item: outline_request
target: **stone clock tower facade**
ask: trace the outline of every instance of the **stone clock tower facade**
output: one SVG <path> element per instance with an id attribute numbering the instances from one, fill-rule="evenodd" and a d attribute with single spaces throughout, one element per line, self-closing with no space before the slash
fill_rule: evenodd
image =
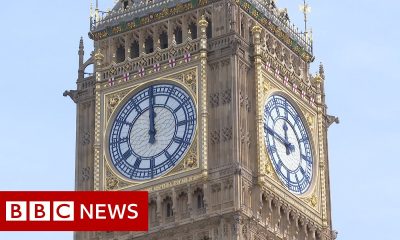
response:
<path id="1" fill-rule="evenodd" d="M 311 75 L 308 70 L 313 59 L 311 40 L 289 23 L 287 14 L 276 7 L 274 1 L 242 0 L 178 0 L 129 1 L 121 0 L 107 14 L 95 9 L 91 20 L 90 37 L 94 42 L 95 49 L 88 60 L 84 61 L 84 48 L 82 39 L 79 48 L 79 74 L 76 90 L 66 91 L 64 96 L 70 96 L 77 105 L 76 190 L 113 191 L 145 190 L 149 192 L 149 231 L 145 233 L 123 232 L 87 232 L 75 233 L 75 239 L 101 240 L 105 239 L 200 240 L 236 240 L 304 239 L 329 240 L 337 238 L 332 230 L 327 137 L 327 127 L 337 119 L 327 115 L 324 90 L 325 75 L 321 64 L 319 74 Z M 94 74 L 85 73 L 90 65 L 94 66 Z"/>

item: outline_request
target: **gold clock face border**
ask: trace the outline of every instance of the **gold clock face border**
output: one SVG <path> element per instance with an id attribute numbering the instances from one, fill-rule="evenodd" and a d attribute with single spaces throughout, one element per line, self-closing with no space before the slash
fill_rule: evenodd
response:
<path id="1" fill-rule="evenodd" d="M 196 93 L 194 94 L 192 90 L 180 82 L 174 79 L 168 78 L 161 78 L 147 81 L 144 83 L 140 83 L 133 85 L 129 91 L 119 102 L 105 123 L 106 127 L 103 135 L 105 145 L 103 148 L 104 156 L 111 171 L 118 177 L 127 182 L 138 185 L 139 184 L 143 184 L 154 181 L 167 176 L 175 169 L 179 166 L 192 149 L 194 147 L 198 148 L 198 144 L 193 144 L 197 142 L 198 134 L 198 123 L 196 123 L 195 131 L 190 145 L 179 161 L 175 166 L 168 170 L 163 174 L 155 178 L 141 181 L 130 179 L 124 176 L 115 168 L 114 164 L 110 161 L 109 143 L 109 139 L 108 137 L 110 133 L 113 121 L 114 121 L 117 115 L 128 100 L 141 90 L 149 86 L 156 84 L 169 84 L 174 83 L 174 85 L 177 85 L 186 91 L 190 96 L 194 102 L 195 107 L 196 111 L 196 120 L 197 122 L 199 117 L 198 108 L 198 103 Z M 105 95 L 104 94 L 105 98 L 108 95 L 114 94 L 119 91 L 124 91 L 121 89 Z"/>
<path id="2" fill-rule="evenodd" d="M 264 114 L 265 105 L 269 98 L 274 95 L 279 95 L 283 97 L 290 102 L 290 103 L 295 109 L 299 115 L 309 137 L 310 141 L 310 145 L 313 158 L 313 166 L 312 172 L 313 176 L 309 187 L 305 193 L 301 194 L 297 194 L 293 193 L 284 185 L 279 177 L 273 164 L 270 156 L 266 146 L 265 138 L 263 139 L 263 143 L 264 151 L 266 152 L 267 160 L 271 166 L 273 170 L 275 176 L 276 176 L 281 187 L 294 196 L 298 198 L 306 198 L 311 197 L 315 191 L 315 187 L 318 181 L 318 174 L 317 167 L 319 159 L 318 159 L 316 154 L 314 136 L 311 131 L 307 120 L 304 115 L 304 112 L 292 96 L 281 90 L 276 89 L 272 89 L 267 92 L 264 96 L 262 108 L 262 113 Z M 265 134 L 263 130 L 263 136 Z M 263 123 L 264 125 L 264 120 Z"/>

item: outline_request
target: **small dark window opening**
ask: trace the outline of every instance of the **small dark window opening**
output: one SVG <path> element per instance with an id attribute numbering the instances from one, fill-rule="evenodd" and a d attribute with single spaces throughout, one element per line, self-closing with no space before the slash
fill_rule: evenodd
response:
<path id="1" fill-rule="evenodd" d="M 243 21 L 241 21 L 240 28 L 240 34 L 243 38 L 244 36 L 244 25 Z"/>
<path id="2" fill-rule="evenodd" d="M 202 193 L 198 193 L 197 200 L 197 208 L 200 209 L 204 208 L 204 204 L 203 195 Z"/>
<path id="3" fill-rule="evenodd" d="M 197 37 L 197 25 L 193 22 L 189 24 L 189 29 L 191 33 L 191 37 L 192 39 L 196 39 Z"/>
<path id="4" fill-rule="evenodd" d="M 207 18 L 208 25 L 206 30 L 207 38 L 208 39 L 212 38 L 212 23 L 211 19 Z"/>
<path id="5" fill-rule="evenodd" d="M 168 217 L 172 217 L 173 215 L 173 211 L 170 203 L 167 203 L 166 210 L 166 216 Z"/>
<path id="6" fill-rule="evenodd" d="M 154 51 L 154 42 L 152 37 L 150 36 L 148 36 L 145 41 L 145 52 L 146 54 L 151 53 Z"/>
<path id="7" fill-rule="evenodd" d="M 139 54 L 140 50 L 139 49 L 139 45 L 138 41 L 135 40 L 131 45 L 131 51 L 130 53 L 131 57 L 130 55 L 131 59 L 133 59 L 139 57 Z"/>
<path id="8" fill-rule="evenodd" d="M 122 3 L 124 4 L 124 9 L 127 9 L 129 3 L 130 2 L 126 0 Z"/>
<path id="9" fill-rule="evenodd" d="M 251 42 L 253 38 L 252 35 L 253 37 L 251 29 L 249 27 L 249 39 Z"/>
<path id="10" fill-rule="evenodd" d="M 175 37 L 175 39 L 177 44 L 181 44 L 183 42 L 182 35 L 182 31 L 181 27 L 177 27 L 177 29 L 176 27 L 174 31 Z"/>
<path id="11" fill-rule="evenodd" d="M 159 37 L 160 39 L 160 48 L 163 49 L 168 48 L 168 36 L 166 32 L 162 32 Z"/>
<path id="12" fill-rule="evenodd" d="M 116 59 L 117 63 L 121 63 L 121 62 L 125 61 L 125 48 L 123 46 L 119 46 L 117 49 L 116 54 Z"/>

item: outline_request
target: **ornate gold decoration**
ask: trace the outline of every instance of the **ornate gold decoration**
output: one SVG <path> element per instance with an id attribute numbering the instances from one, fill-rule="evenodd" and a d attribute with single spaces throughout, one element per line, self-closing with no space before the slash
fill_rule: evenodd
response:
<path id="1" fill-rule="evenodd" d="M 323 79 L 320 74 L 316 74 L 314 78 L 314 81 L 317 83 L 322 83 Z"/>
<path id="2" fill-rule="evenodd" d="M 270 175 L 272 172 L 272 167 L 270 163 L 269 162 L 268 160 L 265 166 L 265 170 L 268 175 Z"/>
<path id="3" fill-rule="evenodd" d="M 104 59 L 104 55 L 101 53 L 101 49 L 99 47 L 95 55 L 94 56 L 96 61 L 102 61 Z"/>
<path id="4" fill-rule="evenodd" d="M 310 201 L 311 201 L 311 205 L 314 207 L 316 207 L 318 199 L 317 198 L 315 194 L 313 194 Z"/>
<path id="5" fill-rule="evenodd" d="M 314 129 L 314 117 L 310 114 L 307 112 L 305 113 L 305 117 L 307 124 L 308 124 L 311 131 Z"/>
<path id="6" fill-rule="evenodd" d="M 106 108 L 107 112 L 106 116 L 107 120 L 110 118 L 115 109 L 124 97 L 128 94 L 130 90 L 125 90 L 118 92 L 111 95 L 106 98 L 107 99 L 106 104 L 107 102 Z"/>
<path id="7" fill-rule="evenodd" d="M 253 25 L 252 32 L 255 33 L 261 33 L 262 29 L 260 26 L 256 25 L 254 27 Z"/>
<path id="8" fill-rule="evenodd" d="M 264 89 L 263 87 L 264 93 L 266 93 L 272 89 L 272 87 L 270 81 L 268 81 L 268 80 L 264 78 Z"/>
<path id="9" fill-rule="evenodd" d="M 110 168 L 108 164 L 107 163 L 106 169 L 105 190 L 110 191 L 115 190 L 119 190 L 119 189 L 135 184 L 129 183 L 126 181 L 125 181 L 116 175 Z"/>
<path id="10" fill-rule="evenodd" d="M 175 174 L 182 171 L 187 170 L 189 170 L 198 167 L 197 141 L 195 140 L 194 140 L 191 147 L 189 151 L 181 162 L 168 174 L 167 175 Z"/>
<path id="11" fill-rule="evenodd" d="M 199 22 L 199 26 L 202 27 L 206 28 L 208 25 L 208 23 L 204 15 L 204 13 L 201 17 L 201 20 Z"/>
<path id="12" fill-rule="evenodd" d="M 117 188 L 119 181 L 116 179 L 112 177 L 108 178 L 107 179 L 106 186 L 106 190 L 113 190 Z"/>
<path id="13" fill-rule="evenodd" d="M 183 83 L 188 87 L 195 93 L 196 93 L 197 89 L 197 74 L 196 69 L 192 69 L 175 75 L 173 76 L 172 77 L 179 80 L 179 81 Z"/>

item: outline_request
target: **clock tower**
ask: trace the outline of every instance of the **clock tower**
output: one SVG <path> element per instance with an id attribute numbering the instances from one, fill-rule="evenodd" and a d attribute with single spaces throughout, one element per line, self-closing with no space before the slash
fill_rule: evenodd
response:
<path id="1" fill-rule="evenodd" d="M 315 76 L 308 72 L 314 59 L 311 40 L 289 22 L 286 11 L 276 7 L 274 1 L 244 0 L 121 0 L 108 12 L 100 12 L 97 5 L 91 17 L 89 35 L 95 46 L 89 60 L 84 61 L 84 45 L 82 39 L 79 48 L 79 65 L 77 89 L 65 92 L 77 105 L 76 172 L 76 190 L 113 191 L 145 190 L 149 192 L 149 229 L 148 233 L 134 232 L 75 232 L 75 240 L 101 240 L 112 239 L 197 240 L 288 239 L 333 240 L 337 235 L 332 229 L 327 138 L 327 129 L 337 118 L 327 115 L 324 88 L 325 76 L 323 66 Z M 86 73 L 92 65 L 94 73 Z"/>

